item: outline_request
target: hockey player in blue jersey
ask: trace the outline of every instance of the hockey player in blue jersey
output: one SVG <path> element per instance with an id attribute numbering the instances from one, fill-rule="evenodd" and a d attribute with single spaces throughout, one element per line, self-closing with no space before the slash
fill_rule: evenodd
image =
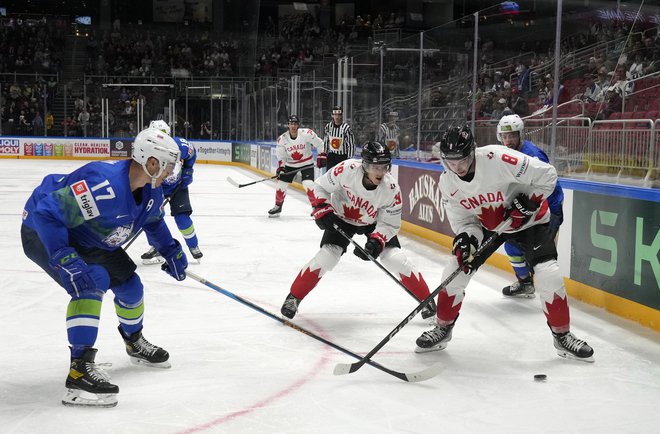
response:
<path id="1" fill-rule="evenodd" d="M 144 291 L 134 263 L 120 246 L 143 228 L 150 243 L 156 247 L 165 260 L 162 269 L 178 281 L 186 278 L 187 260 L 180 243 L 173 238 L 163 219 L 162 207 L 164 199 L 161 183 L 171 173 L 180 157 L 180 151 L 173 139 L 157 130 L 149 129 L 139 133 L 134 142 L 132 160 L 90 162 L 69 174 L 48 174 L 34 191 L 25 205 L 21 230 L 22 245 L 26 255 L 70 294 L 66 317 L 67 331 L 71 354 L 70 371 L 65 384 L 67 390 L 62 402 L 67 405 L 112 407 L 117 404 L 118 387 L 111 383 L 106 373 L 94 363 L 97 350 L 93 347 L 96 341 L 103 297 L 110 288 L 114 294 L 114 305 L 119 321 L 119 331 L 125 343 L 127 352 L 134 363 L 153 367 L 170 368 L 168 352 L 146 340 L 142 334 L 144 309 L 143 298 Z"/>
<path id="2" fill-rule="evenodd" d="M 530 141 L 524 139 L 524 122 L 517 114 L 502 116 L 497 127 L 497 138 L 503 145 L 538 159 L 549 164 L 548 156 Z M 523 251 L 515 243 L 505 242 L 504 247 L 517 278 L 513 284 L 502 289 L 504 296 L 511 296 L 523 298 L 534 298 L 535 291 L 532 274 L 529 266 L 525 260 Z M 548 198 L 549 209 L 551 213 L 550 224 L 553 239 L 563 221 L 563 191 L 558 181 L 554 191 Z"/>
<path id="3" fill-rule="evenodd" d="M 183 236 L 193 258 L 199 262 L 203 255 L 200 249 L 193 222 L 191 218 L 192 210 L 189 195 L 189 186 L 193 180 L 193 167 L 197 157 L 194 146 L 185 139 L 180 137 L 173 137 L 181 152 L 180 170 L 175 170 L 173 174 L 163 181 L 163 190 L 165 197 L 170 199 L 169 203 L 171 216 L 174 217 L 176 225 Z M 143 264 L 152 264 L 163 263 L 163 258 L 159 254 L 156 248 L 152 247 L 141 256 Z M 171 130 L 168 124 L 163 119 L 150 122 L 150 128 L 159 130 L 169 135 Z"/>

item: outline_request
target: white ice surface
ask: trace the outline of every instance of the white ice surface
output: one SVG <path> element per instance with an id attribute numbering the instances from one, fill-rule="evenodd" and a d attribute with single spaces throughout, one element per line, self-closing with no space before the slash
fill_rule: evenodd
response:
<path id="1" fill-rule="evenodd" d="M 99 335 L 97 362 L 113 364 L 107 370 L 120 389 L 118 406 L 111 409 L 82 409 L 61 406 L 69 360 L 64 319 L 68 296 L 23 254 L 19 234 L 22 206 L 44 174 L 70 172 L 82 162 L 23 160 L 0 160 L 0 295 L 0 433 L 416 433 L 656 433 L 660 424 L 660 334 L 576 301 L 571 302 L 573 332 L 594 346 L 596 363 L 589 364 L 558 358 L 538 300 L 503 299 L 500 289 L 512 280 L 509 274 L 485 266 L 472 280 L 451 342 L 444 352 L 413 354 L 414 341 L 429 326 L 418 317 L 409 323 L 373 359 L 394 370 L 415 371 L 440 361 L 445 369 L 436 377 L 424 383 L 408 384 L 367 365 L 351 375 L 333 376 L 334 364 L 356 360 L 191 279 L 178 283 L 154 266 L 139 266 L 138 271 L 145 286 L 145 337 L 171 352 L 172 370 L 152 370 L 130 364 L 118 333 L 111 293 L 105 299 Z M 268 181 L 238 190 L 225 181 L 228 174 L 241 183 L 261 178 L 237 167 L 197 165 L 191 192 L 195 225 L 204 255 L 201 265 L 191 264 L 191 270 L 233 293 L 277 314 L 297 272 L 316 253 L 321 234 L 309 216 L 309 206 L 303 193 L 291 188 L 280 219 L 268 219 L 266 212 L 274 203 L 274 182 Z M 303 302 L 294 322 L 351 351 L 363 356 L 381 340 L 415 307 L 414 301 L 373 264 L 359 260 L 350 251 Z M 439 284 L 448 253 L 420 239 L 402 235 L 403 248 L 418 265 L 432 289 Z M 143 236 L 128 249 L 135 262 L 148 247 Z M 532 381 L 537 372 L 549 375 L 545 383 Z M 166 221 L 181 240 L 171 216 Z"/>

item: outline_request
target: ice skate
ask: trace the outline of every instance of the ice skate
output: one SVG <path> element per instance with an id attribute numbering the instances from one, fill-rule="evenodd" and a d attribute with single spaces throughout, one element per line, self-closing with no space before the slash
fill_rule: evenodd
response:
<path id="1" fill-rule="evenodd" d="M 203 257 L 203 254 L 198 246 L 194 247 L 189 248 L 191 254 L 194 259 L 197 260 L 198 263 L 201 263 L 200 259 Z"/>
<path id="2" fill-rule="evenodd" d="M 166 261 L 164 259 L 156 249 L 157 248 L 151 247 L 150 250 L 141 255 L 142 263 L 146 265 L 162 264 Z"/>
<path id="3" fill-rule="evenodd" d="M 435 301 L 431 300 L 423 309 L 421 313 L 422 318 L 427 321 L 431 325 L 436 325 L 436 317 L 437 307 Z"/>
<path id="4" fill-rule="evenodd" d="M 298 307 L 301 300 L 297 298 L 291 294 L 288 294 L 282 306 L 281 311 L 282 315 L 289 319 L 293 319 L 297 312 Z"/>
<path id="5" fill-rule="evenodd" d="M 270 218 L 279 217 L 282 210 L 282 205 L 276 205 L 268 211 L 269 217 Z"/>
<path id="6" fill-rule="evenodd" d="M 502 290 L 503 295 L 511 297 L 526 298 L 535 298 L 535 290 L 532 278 L 528 276 L 528 277 L 522 280 L 523 281 L 518 280 L 511 285 L 504 288 Z"/>
<path id="7" fill-rule="evenodd" d="M 129 355 L 132 363 L 139 365 L 144 365 L 150 367 L 166 369 L 171 367 L 169 360 L 169 353 L 162 348 L 154 345 L 149 342 L 142 336 L 142 328 L 128 337 L 126 337 L 119 326 L 119 331 L 125 342 L 127 355 Z"/>
<path id="8" fill-rule="evenodd" d="M 110 383 L 108 374 L 94 363 L 95 357 L 97 350 L 91 347 L 86 349 L 81 358 L 75 358 L 71 360 L 70 370 L 65 383 L 67 390 L 62 400 L 62 404 L 69 406 L 108 407 L 113 407 L 117 405 L 117 395 L 119 391 L 118 386 Z"/>
<path id="9" fill-rule="evenodd" d="M 594 351 L 585 341 L 578 339 L 570 332 L 560 333 L 553 333 L 554 346 L 557 350 L 557 354 L 561 357 L 593 363 L 594 361 L 593 355 Z"/>
<path id="10" fill-rule="evenodd" d="M 415 350 L 416 353 L 421 353 L 445 349 L 449 341 L 451 341 L 452 335 L 452 330 L 454 326 L 454 323 L 443 326 L 436 325 L 434 329 L 424 332 L 416 341 L 417 346 Z"/>

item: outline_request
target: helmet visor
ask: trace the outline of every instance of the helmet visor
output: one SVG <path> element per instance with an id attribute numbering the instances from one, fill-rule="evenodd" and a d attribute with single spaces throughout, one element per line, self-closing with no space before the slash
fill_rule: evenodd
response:
<path id="1" fill-rule="evenodd" d="M 465 176 L 468 172 L 472 163 L 474 158 L 474 154 L 472 153 L 464 158 L 458 159 L 444 159 L 442 160 L 446 168 L 450 170 L 460 176 Z"/>
<path id="2" fill-rule="evenodd" d="M 380 174 L 388 173 L 391 167 L 391 164 L 378 164 L 365 162 L 364 165 L 365 170 L 367 173 Z"/>

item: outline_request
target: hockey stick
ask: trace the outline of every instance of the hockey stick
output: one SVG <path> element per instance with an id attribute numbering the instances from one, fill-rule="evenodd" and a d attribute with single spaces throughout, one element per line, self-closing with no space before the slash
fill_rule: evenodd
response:
<path id="1" fill-rule="evenodd" d="M 204 285 L 257 311 L 291 328 L 317 340 L 331 347 L 357 359 L 362 360 L 362 358 L 357 354 L 317 335 L 301 327 L 268 311 L 261 307 L 230 292 L 190 271 L 186 271 L 186 275 Z M 420 382 L 431 378 L 438 374 L 441 368 L 440 363 L 418 372 L 412 373 L 404 373 L 392 370 L 372 360 L 366 360 L 364 362 L 380 370 L 407 382 Z"/>
<path id="2" fill-rule="evenodd" d="M 415 316 L 432 300 L 439 294 L 442 289 L 452 281 L 459 273 L 463 272 L 463 267 L 458 267 L 427 297 L 405 318 L 382 340 L 365 356 L 357 362 L 351 364 L 347 363 L 340 363 L 335 366 L 333 373 L 336 375 L 342 375 L 352 373 L 360 369 L 376 353 L 388 342 Z M 485 241 L 481 245 L 469 259 L 470 263 L 490 246 L 501 233 L 510 223 L 510 219 L 506 219 L 495 229 L 493 234 Z"/>
<path id="3" fill-rule="evenodd" d="M 362 247 L 347 234 L 336 224 L 334 224 L 334 229 L 347 240 L 352 244 L 372 262 L 376 265 L 382 270 L 399 286 L 404 289 L 407 293 L 412 296 L 417 303 L 421 302 L 407 287 L 388 270 L 378 261 L 373 257 Z"/>
<path id="4" fill-rule="evenodd" d="M 279 178 L 280 174 L 277 174 L 270 177 L 255 181 L 243 184 L 239 184 L 239 183 L 229 176 L 226 178 L 228 182 L 238 188 L 241 188 L 274 179 Z M 283 173 L 285 174 L 290 174 L 298 172 L 309 168 L 313 168 L 313 165 L 309 166 L 306 166 L 289 171 Z"/>

